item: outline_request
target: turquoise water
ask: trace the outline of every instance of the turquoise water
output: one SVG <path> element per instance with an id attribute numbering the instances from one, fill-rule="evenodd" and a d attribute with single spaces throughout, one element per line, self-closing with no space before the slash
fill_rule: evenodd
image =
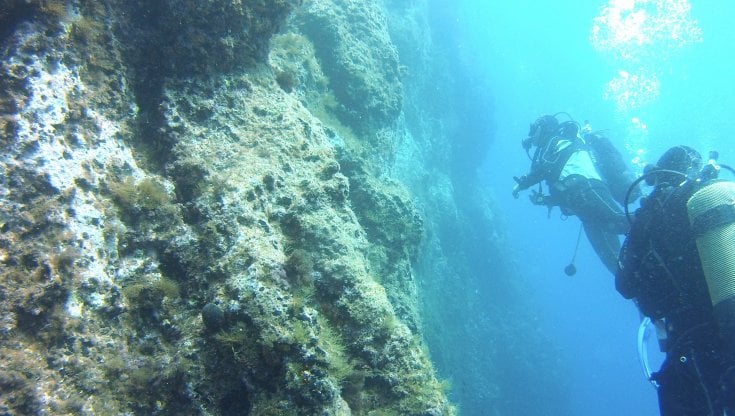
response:
<path id="1" fill-rule="evenodd" d="M 732 87 L 735 3 L 723 0 L 511 1 L 483 0 L 147 1 L 25 0 L 0 4 L 0 86 L 0 138 L 4 147 L 0 193 L 0 332 L 12 336 L 0 339 L 0 378 L 12 381 L 0 396 L 0 414 L 135 414 L 303 414 L 400 414 L 447 414 L 503 416 L 657 415 L 656 393 L 641 371 L 635 343 L 640 317 L 632 302 L 623 299 L 582 233 L 578 249 L 579 221 L 531 204 L 526 197 L 512 198 L 513 176 L 527 173 L 530 162 L 520 145 L 533 119 L 562 111 L 610 137 L 637 174 L 672 145 L 687 144 L 704 153 L 719 149 L 722 163 L 735 165 Z M 654 369 L 661 363 L 653 339 L 649 348 Z M 574 257 L 578 272 L 570 278 L 563 271 Z"/>
<path id="2" fill-rule="evenodd" d="M 447 37 L 474 81 L 480 80 L 494 108 L 485 122 L 493 124 L 494 136 L 481 176 L 501 206 L 521 271 L 532 283 L 532 299 L 539 303 L 538 321 L 543 331 L 553 334 L 553 342 L 560 352 L 558 358 L 566 366 L 568 379 L 558 381 L 571 389 L 570 407 L 573 415 L 658 415 L 655 391 L 644 378 L 636 354 L 636 332 L 639 319 L 634 306 L 615 292 L 613 279 L 597 259 L 583 236 L 577 259 L 578 274 L 570 279 L 562 271 L 572 256 L 580 224 L 576 218 L 560 219 L 558 209 L 548 219 L 544 208 L 532 206 L 523 195 L 518 201 L 511 198 L 512 176 L 527 172 L 529 162 L 520 145 L 528 130 L 528 124 L 540 115 L 565 111 L 579 121 L 589 119 L 595 129 L 609 129 L 608 134 L 636 170 L 656 160 L 670 145 L 687 144 L 706 154 L 708 150 L 719 149 L 722 163 L 735 164 L 735 149 L 730 135 L 734 130 L 731 75 L 735 70 L 735 60 L 729 52 L 735 39 L 728 17 L 735 12 L 735 3 L 720 1 L 574 1 L 544 1 L 520 0 L 512 2 L 467 0 L 435 3 L 433 7 L 442 9 L 442 29 L 453 35 Z M 545 403 L 535 403 L 536 414 L 547 414 Z M 519 383 L 533 383 L 532 379 L 522 379 Z"/>

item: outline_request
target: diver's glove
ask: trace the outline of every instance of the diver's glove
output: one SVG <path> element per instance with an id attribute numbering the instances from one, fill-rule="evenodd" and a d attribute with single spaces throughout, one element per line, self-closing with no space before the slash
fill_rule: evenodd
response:
<path id="1" fill-rule="evenodd" d="M 551 202 L 550 197 L 546 196 L 541 192 L 535 191 L 537 190 L 532 190 L 532 192 L 529 196 L 530 201 L 535 205 L 544 205 L 548 206 L 552 205 Z"/>
<path id="2" fill-rule="evenodd" d="M 547 217 L 551 218 L 552 209 L 553 211 L 554 206 L 559 204 L 555 200 L 551 195 L 545 195 L 541 192 L 532 189 L 532 193 L 529 196 L 529 200 L 535 205 L 542 205 L 547 207 Z"/>
<path id="3" fill-rule="evenodd" d="M 520 190 L 524 189 L 526 188 L 522 188 L 521 184 L 525 181 L 526 177 L 525 175 L 520 177 L 514 175 L 513 179 L 517 182 L 512 191 L 512 194 L 515 199 L 518 199 Z"/>

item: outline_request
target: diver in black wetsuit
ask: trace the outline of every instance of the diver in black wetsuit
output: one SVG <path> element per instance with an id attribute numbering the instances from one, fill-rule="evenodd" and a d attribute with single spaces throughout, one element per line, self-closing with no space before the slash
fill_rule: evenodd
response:
<path id="1" fill-rule="evenodd" d="M 655 189 L 642 201 L 620 254 L 620 269 L 616 276 L 616 288 L 625 298 L 634 299 L 641 313 L 655 322 L 665 335 L 660 344 L 667 357 L 660 370 L 650 377 L 657 386 L 661 416 L 735 415 L 735 183 L 717 179 L 717 164 L 711 163 L 702 168 L 702 160 L 698 152 L 686 146 L 677 146 L 667 151 L 653 168 L 647 170 L 643 178 Z"/>
<path id="2" fill-rule="evenodd" d="M 513 190 L 513 196 L 517 198 L 520 191 L 539 184 L 539 191 L 533 190 L 531 200 L 534 204 L 547 206 L 550 211 L 553 206 L 559 206 L 564 215 L 575 215 L 580 218 L 589 241 L 604 264 L 613 275 L 617 269 L 617 258 L 620 248 L 619 236 L 627 232 L 629 224 L 620 206 L 627 190 L 634 179 L 620 155 L 607 138 L 585 131 L 585 137 L 580 136 L 581 129 L 578 123 L 571 120 L 560 123 L 555 116 L 547 115 L 539 118 L 531 125 L 528 136 L 522 144 L 532 161 L 530 172 L 520 177 L 514 177 L 517 183 Z M 543 180 L 549 188 L 549 195 L 544 195 L 540 187 Z M 611 184 L 615 185 L 615 197 L 611 192 Z M 532 147 L 537 148 L 531 158 L 530 151 Z M 634 191 L 634 200 L 640 194 Z"/>

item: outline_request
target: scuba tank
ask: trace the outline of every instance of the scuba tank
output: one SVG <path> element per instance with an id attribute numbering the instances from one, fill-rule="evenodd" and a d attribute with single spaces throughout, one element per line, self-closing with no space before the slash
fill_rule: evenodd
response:
<path id="1" fill-rule="evenodd" d="M 608 187 L 613 198 L 622 205 L 625 205 L 626 193 L 636 178 L 634 174 L 629 169 L 621 154 L 607 137 L 597 134 L 587 134 L 585 138 L 586 143 L 594 160 L 598 172 Z M 631 194 L 632 200 L 636 199 L 642 194 L 640 188 L 636 186 Z"/>
<path id="2" fill-rule="evenodd" d="M 727 300 L 735 297 L 735 183 L 727 181 L 717 181 L 704 186 L 693 194 L 687 202 L 687 210 L 692 228 L 696 236 L 696 244 L 713 307 L 717 311 L 718 305 Z"/>

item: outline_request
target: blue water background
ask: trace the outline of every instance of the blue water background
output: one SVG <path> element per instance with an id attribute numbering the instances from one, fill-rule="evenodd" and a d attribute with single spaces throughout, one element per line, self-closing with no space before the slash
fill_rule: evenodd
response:
<path id="1" fill-rule="evenodd" d="M 481 170 L 482 179 L 500 208 L 499 216 L 507 226 L 517 258 L 512 259 L 532 285 L 529 296 L 535 306 L 539 325 L 551 335 L 569 372 L 559 383 L 572 389 L 572 415 L 658 415 L 655 391 L 643 377 L 636 351 L 636 331 L 640 319 L 634 306 L 615 292 L 613 278 L 598 260 L 583 235 L 576 261 L 578 272 L 573 278 L 562 273 L 572 256 L 580 225 L 576 218 L 560 219 L 558 209 L 548 219 L 546 209 L 530 205 L 524 193 L 518 201 L 511 197 L 512 176 L 527 173 L 529 162 L 520 145 L 532 121 L 540 115 L 565 111 L 579 121 L 589 119 L 595 129 L 604 129 L 638 172 L 645 163 L 654 163 L 663 151 L 674 144 L 688 144 L 703 153 L 717 148 L 723 163 L 735 164 L 735 149 L 731 136 L 735 130 L 732 76 L 735 71 L 735 61 L 731 53 L 735 38 L 729 16 L 735 15 L 735 3 L 723 1 L 692 1 L 690 16 L 702 32 L 702 41 L 678 47 L 662 42 L 636 50 L 636 60 L 626 60 L 612 53 L 595 49 L 590 38 L 594 20 L 609 3 L 598 1 L 540 1 L 436 0 L 431 4 L 435 11 L 434 29 L 469 72 L 464 88 L 494 102 L 492 115 L 471 122 L 492 124 L 494 131 L 488 156 Z M 623 71 L 633 72 L 641 68 L 658 79 L 658 91 L 642 105 L 627 107 L 605 97 L 605 85 Z M 538 414 L 543 414 L 544 403 L 537 403 Z"/>

